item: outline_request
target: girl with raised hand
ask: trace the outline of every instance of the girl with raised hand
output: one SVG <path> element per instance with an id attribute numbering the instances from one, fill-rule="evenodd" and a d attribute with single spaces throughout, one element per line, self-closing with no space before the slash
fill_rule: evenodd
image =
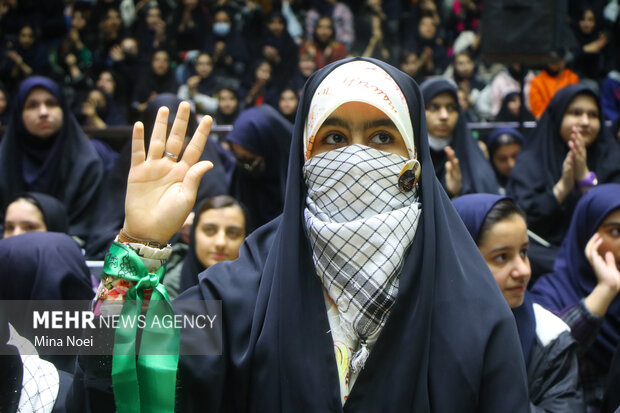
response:
<path id="1" fill-rule="evenodd" d="M 157 396 L 172 394 L 166 402 L 180 411 L 291 412 L 341 412 L 343 407 L 352 412 L 454 411 L 467 412 L 527 412 L 528 406 L 525 374 L 514 321 L 475 246 L 434 175 L 428 147 L 423 98 L 411 77 L 380 61 L 358 58 L 334 63 L 313 75 L 306 85 L 294 127 L 283 214 L 255 231 L 244 241 L 237 260 L 213 265 L 199 276 L 199 285 L 179 296 L 178 300 L 221 300 L 223 308 L 222 356 L 180 356 L 178 367 L 178 382 L 159 381 Z M 154 253 L 162 261 L 170 249 L 152 249 L 155 242 L 164 245 L 185 220 L 194 203 L 197 184 L 210 165 L 206 162 L 197 162 L 211 122 L 205 117 L 181 159 L 177 162 L 190 106 L 182 103 L 168 139 L 165 126 L 166 108 L 160 110 L 147 156 L 143 146 L 143 125 L 135 125 L 133 155 L 127 195 L 125 225 L 117 241 L 136 246 L 142 255 Z M 193 338 L 194 343 L 209 339 L 207 331 Z M 205 308 L 195 305 L 191 314 L 204 314 Z M 80 365 L 86 369 L 103 367 L 81 361 Z M 117 388 L 116 403 L 123 405 L 122 392 Z"/>
<path id="2" fill-rule="evenodd" d="M 426 106 L 425 114 L 428 125 L 428 138 L 431 157 L 437 177 L 446 191 L 449 197 L 454 198 L 467 193 L 499 193 L 499 187 L 491 166 L 468 129 L 458 101 L 457 88 L 453 81 L 443 78 L 434 78 L 424 81 L 420 86 Z"/>

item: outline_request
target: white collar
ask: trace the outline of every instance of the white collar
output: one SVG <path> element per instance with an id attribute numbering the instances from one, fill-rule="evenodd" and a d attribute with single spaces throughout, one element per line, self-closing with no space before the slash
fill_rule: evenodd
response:
<path id="1" fill-rule="evenodd" d="M 446 147 L 451 144 L 452 140 L 452 136 L 451 136 L 447 138 L 439 138 L 432 136 L 429 132 L 428 136 L 429 146 L 435 151 L 441 151 Z"/>

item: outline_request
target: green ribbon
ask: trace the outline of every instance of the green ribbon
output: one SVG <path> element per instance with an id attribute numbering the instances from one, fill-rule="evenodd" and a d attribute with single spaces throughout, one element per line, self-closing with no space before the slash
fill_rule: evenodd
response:
<path id="1" fill-rule="evenodd" d="M 166 316 L 174 318 L 174 312 L 165 287 L 160 281 L 165 273 L 165 264 L 154 273 L 149 273 L 139 256 L 127 246 L 114 242 L 105 258 L 103 274 L 120 278 L 134 282 L 134 286 L 127 291 L 120 316 L 114 339 L 112 370 L 112 381 L 117 413 L 155 413 L 174 412 L 176 380 L 179 355 L 179 330 L 171 326 L 165 327 L 160 323 L 154 323 L 155 318 L 161 321 Z M 145 289 L 152 289 L 152 294 L 145 317 L 139 323 Z M 142 329 L 140 349 L 136 356 L 136 340 L 139 325 Z"/>

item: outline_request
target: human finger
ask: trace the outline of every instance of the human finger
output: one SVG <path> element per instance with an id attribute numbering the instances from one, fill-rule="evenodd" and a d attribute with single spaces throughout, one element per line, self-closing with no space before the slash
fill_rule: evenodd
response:
<path id="1" fill-rule="evenodd" d="M 615 268 L 617 272 L 618 270 L 615 258 L 612 252 L 611 251 L 607 251 L 605 254 L 605 261 L 608 267 L 611 268 Z"/>
<path id="2" fill-rule="evenodd" d="M 444 151 L 448 159 L 448 161 L 452 162 L 453 161 L 455 157 L 455 153 L 453 149 L 449 146 L 444 147 Z"/>
<path id="3" fill-rule="evenodd" d="M 175 118 L 168 138 L 166 142 L 166 152 L 178 156 L 182 149 L 185 138 L 191 110 L 188 102 L 184 101 L 179 104 Z"/>
<path id="4" fill-rule="evenodd" d="M 595 233 L 588 241 L 584 250 L 584 254 L 588 257 L 590 254 L 591 256 L 592 249 L 594 245 L 596 238 L 597 240 L 598 233 Z"/>
<path id="5" fill-rule="evenodd" d="M 147 160 L 162 158 L 164 152 L 168 122 L 169 110 L 167 107 L 163 106 L 159 108 L 156 118 L 151 136 L 147 158 Z"/>
<path id="6" fill-rule="evenodd" d="M 204 116 L 201 121 L 192 138 L 185 150 L 183 156 L 182 161 L 190 165 L 196 164 L 202 154 L 212 126 L 212 118 L 209 116 Z"/>
<path id="7" fill-rule="evenodd" d="M 132 136 L 131 167 L 137 166 L 145 161 L 144 131 L 144 125 L 138 121 L 134 125 Z"/>
<path id="8" fill-rule="evenodd" d="M 197 193 L 198 187 L 202 178 L 207 171 L 213 168 L 213 163 L 209 161 L 201 161 L 191 166 L 185 175 L 183 182 L 182 188 L 185 195 L 187 199 L 195 199 Z"/>

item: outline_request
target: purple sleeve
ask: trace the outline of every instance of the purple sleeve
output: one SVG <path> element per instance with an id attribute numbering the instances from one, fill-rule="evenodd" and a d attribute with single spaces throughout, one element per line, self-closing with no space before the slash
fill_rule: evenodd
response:
<path id="1" fill-rule="evenodd" d="M 555 312 L 571 329 L 571 334 L 577 343 L 580 350 L 585 351 L 594 341 L 597 335 L 603 320 L 603 318 L 592 314 L 586 307 L 584 301 L 586 299 L 581 299 L 578 303 Z"/>

